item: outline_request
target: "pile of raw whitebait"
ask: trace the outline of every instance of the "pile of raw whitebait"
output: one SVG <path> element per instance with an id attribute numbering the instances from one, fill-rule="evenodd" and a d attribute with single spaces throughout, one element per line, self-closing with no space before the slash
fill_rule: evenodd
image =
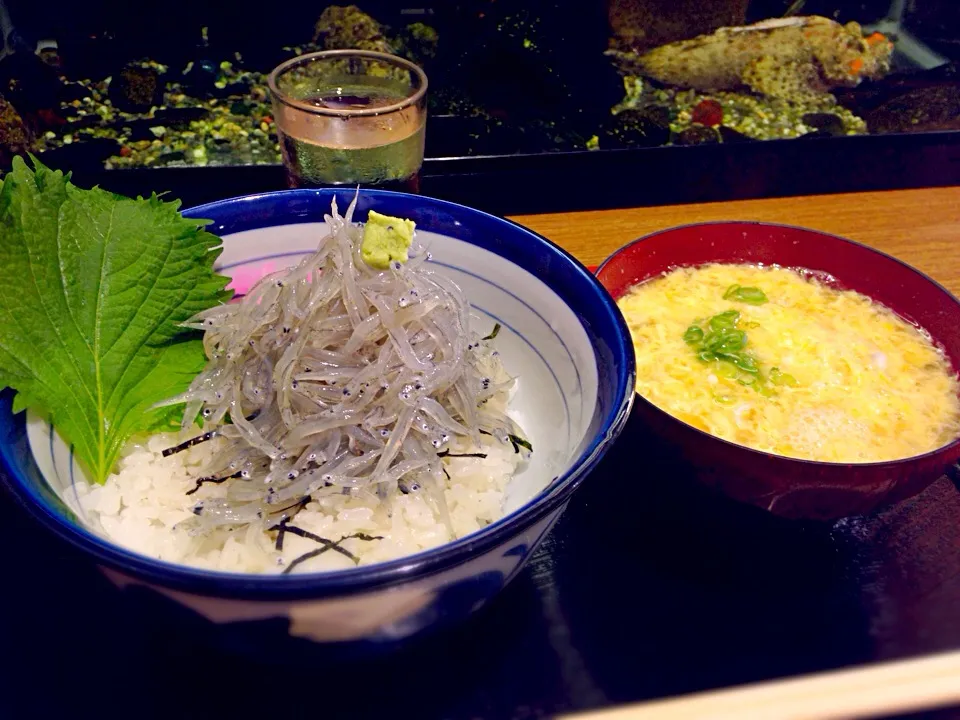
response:
<path id="1" fill-rule="evenodd" d="M 480 445 L 480 434 L 488 434 L 519 452 L 532 450 L 520 428 L 504 412 L 511 383 L 492 344 L 497 328 L 484 338 L 470 329 L 470 307 L 458 285 L 425 267 L 431 255 L 415 240 L 408 263 L 391 262 L 387 271 L 374 269 L 361 258 L 362 225 L 351 222 L 356 198 L 342 218 L 335 202 L 326 220 L 329 230 L 316 251 L 292 268 L 267 275 L 240 300 L 202 312 L 187 325 L 203 330 L 208 363 L 186 392 L 164 404 L 186 403 L 182 429 L 186 432 L 200 417 L 204 433 L 164 452 L 168 455 L 217 437 L 219 448 L 190 493 L 207 483 L 226 484 L 225 497 L 198 502 L 189 524 L 192 533 L 258 524 L 267 531 L 288 520 L 311 501 L 331 493 L 386 498 L 396 491 L 423 493 L 441 520 L 450 528 L 443 490 L 449 477 L 442 462 L 452 449 Z"/>

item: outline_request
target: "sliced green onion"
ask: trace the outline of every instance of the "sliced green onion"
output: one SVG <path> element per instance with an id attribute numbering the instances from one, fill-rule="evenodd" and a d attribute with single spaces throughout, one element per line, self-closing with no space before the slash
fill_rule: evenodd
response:
<path id="1" fill-rule="evenodd" d="M 725 358 L 729 360 L 740 369 L 746 372 L 754 374 L 759 373 L 759 367 L 753 357 L 749 355 L 732 355 Z"/>
<path id="2" fill-rule="evenodd" d="M 509 434 L 508 438 L 512 445 L 515 452 L 519 454 L 519 448 L 522 447 L 531 452 L 532 452 L 532 444 L 527 440 L 517 435 Z"/>
<path id="3" fill-rule="evenodd" d="M 770 371 L 770 381 L 775 385 L 782 386 L 795 387 L 799 385 L 797 379 L 789 373 L 784 373 L 777 367 L 773 367 Z"/>
<path id="4" fill-rule="evenodd" d="M 496 322 L 490 334 L 489 334 L 481 339 L 485 341 L 488 340 L 492 340 L 496 338 L 498 334 L 501 329 L 501 324 Z"/>
<path id="5" fill-rule="evenodd" d="M 704 333 L 701 328 L 694 324 L 687 328 L 683 336 L 683 339 L 686 344 L 693 346 L 699 345 L 703 341 Z"/>
<path id="6" fill-rule="evenodd" d="M 736 353 L 744 348 L 746 344 L 746 334 L 738 330 L 725 330 L 717 333 L 711 333 L 704 339 L 704 348 L 713 352 L 724 355 Z"/>
<path id="7" fill-rule="evenodd" d="M 684 332 L 683 340 L 696 353 L 699 360 L 711 364 L 717 376 L 736 381 L 741 385 L 751 387 L 765 398 L 777 395 L 772 385 L 785 385 L 794 386 L 798 383 L 793 376 L 783 373 L 777 368 L 772 368 L 768 376 L 763 373 L 756 358 L 745 350 L 748 342 L 747 336 L 741 327 L 759 327 L 756 323 L 740 322 L 740 313 L 736 310 L 728 310 L 710 317 L 706 322 L 707 331 L 701 326 L 702 320 L 697 318 Z M 730 287 L 724 297 L 741 300 L 745 302 L 758 301 L 767 302 L 766 296 L 757 288 L 745 288 L 735 285 Z M 714 395 L 714 399 L 722 405 L 733 401 L 728 395 Z"/>
<path id="8" fill-rule="evenodd" d="M 760 305 L 768 302 L 768 298 L 762 290 L 756 287 L 742 287 L 738 285 L 733 285 L 729 287 L 722 298 L 726 300 L 733 300 L 755 305 Z"/>
<path id="9" fill-rule="evenodd" d="M 731 379 L 736 377 L 740 372 L 736 366 L 727 360 L 720 359 L 716 364 L 715 371 L 718 376 Z"/>
<path id="10" fill-rule="evenodd" d="M 739 311 L 734 310 L 730 310 L 718 314 L 711 317 L 708 323 L 712 331 L 720 331 L 724 329 L 734 329 L 739 319 L 740 315 Z"/>

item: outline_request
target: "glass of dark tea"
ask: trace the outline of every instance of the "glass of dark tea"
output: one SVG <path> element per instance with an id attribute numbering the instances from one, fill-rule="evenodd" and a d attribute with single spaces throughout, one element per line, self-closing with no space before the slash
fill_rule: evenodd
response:
<path id="1" fill-rule="evenodd" d="M 288 183 L 292 187 L 359 185 L 415 192 L 419 192 L 419 175 L 424 153 L 427 77 L 418 66 L 402 58 L 382 53 L 358 50 L 334 50 L 304 54 L 275 67 L 268 80 Z"/>

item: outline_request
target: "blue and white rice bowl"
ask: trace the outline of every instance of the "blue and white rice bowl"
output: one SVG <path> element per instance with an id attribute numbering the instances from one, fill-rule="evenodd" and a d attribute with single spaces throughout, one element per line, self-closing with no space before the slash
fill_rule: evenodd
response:
<path id="1" fill-rule="evenodd" d="M 502 517 L 457 540 L 404 557 L 341 569 L 283 575 L 226 572 L 162 561 L 114 544 L 84 512 L 80 497 L 84 487 L 83 472 L 55 430 L 39 416 L 12 415 L 9 391 L 0 398 L 1 453 L 7 487 L 42 524 L 91 556 L 115 584 L 150 589 L 218 624 L 287 619 L 287 634 L 321 643 L 386 644 L 465 617 L 485 604 L 516 575 L 563 511 L 571 495 L 622 430 L 634 398 L 634 357 L 628 331 L 611 297 L 585 268 L 547 240 L 511 222 L 455 204 L 393 192 L 363 191 L 353 220 L 364 222 L 369 210 L 415 220 L 419 239 L 432 253 L 429 268 L 452 279 L 463 289 L 483 327 L 503 326 L 496 341 L 507 372 L 519 378 L 509 411 L 524 429 L 534 449 L 531 460 L 511 479 L 503 497 Z M 225 241 L 217 269 L 233 278 L 240 293 L 251 279 L 293 264 L 314 251 L 325 231 L 323 219 L 335 194 L 341 209 L 349 205 L 353 192 L 328 190 L 286 191 L 226 200 L 185 211 L 186 216 L 213 220 L 208 229 Z"/>

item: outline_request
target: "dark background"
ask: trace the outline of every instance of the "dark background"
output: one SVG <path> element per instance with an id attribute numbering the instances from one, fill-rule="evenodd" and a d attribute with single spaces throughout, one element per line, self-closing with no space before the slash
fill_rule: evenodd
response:
<path id="1" fill-rule="evenodd" d="M 462 0 L 446 3 L 417 3 L 417 15 L 402 1 L 372 0 L 359 6 L 394 28 L 422 19 L 440 31 L 440 55 L 430 64 L 431 99 L 456 92 L 501 119 L 496 127 L 472 117 L 431 112 L 422 193 L 469 204 L 498 213 L 521 213 L 960 184 L 960 131 L 948 129 L 951 122 L 960 123 L 960 104 L 950 122 L 931 121 L 916 127 L 924 132 L 695 146 L 643 147 L 583 152 L 583 141 L 612 122 L 608 109 L 624 95 L 620 79 L 603 52 L 611 36 L 605 1 L 569 3 L 555 0 Z M 133 59 L 151 57 L 179 70 L 189 61 L 208 56 L 218 61 L 239 50 L 246 64 L 266 71 L 283 57 L 282 45 L 308 41 L 326 3 L 291 2 L 275 7 L 249 2 L 226 5 L 207 0 L 134 6 L 114 0 L 87 3 L 7 1 L 17 32 L 33 41 L 56 37 L 65 70 L 76 76 L 108 76 Z M 103 171 L 103 150 L 85 141 L 44 154 L 44 162 L 72 171 L 78 185 L 99 185 L 127 195 L 169 191 L 189 206 L 219 198 L 282 188 L 286 181 L 279 166 L 158 168 Z M 922 110 L 925 102 L 960 103 L 960 74 L 950 67 L 913 75 L 897 76 L 880 90 L 868 86 L 858 97 L 866 110 L 907 92 Z M 960 58 L 960 4 L 945 0 L 908 2 L 907 26 L 946 57 Z M 842 3 L 808 0 L 799 12 L 868 22 L 882 17 L 890 7 L 887 0 Z M 787 0 L 754 0 L 747 5 L 747 22 L 784 13 Z M 20 53 L 0 62 L 0 79 L 8 74 L 28 80 L 30 72 Z M 209 47 L 200 47 L 200 27 L 209 27 Z M 526 37 L 537 41 L 534 52 L 523 48 Z M 605 135 L 601 147 L 617 147 Z"/>
<path id="2" fill-rule="evenodd" d="M 200 41 L 200 27 L 208 27 L 211 44 L 218 49 L 256 54 L 258 47 L 308 42 L 315 22 L 327 5 L 356 5 L 383 23 L 396 27 L 419 20 L 465 37 L 484 31 L 487 18 L 496 22 L 521 14 L 538 20 L 541 37 L 555 36 L 568 42 L 563 49 L 568 54 L 589 53 L 600 37 L 604 48 L 609 37 L 608 7 L 630 7 L 630 0 L 579 0 L 565 3 L 554 0 L 461 0 L 411 3 L 406 0 L 362 0 L 358 2 L 310 2 L 291 0 L 278 7 L 250 1 L 226 4 L 212 0 L 166 0 L 161 4 L 135 6 L 121 0 L 99 0 L 82 4 L 70 0 L 6 0 L 6 5 L 15 25 L 25 37 L 35 40 L 50 38 L 61 40 L 94 35 L 109 35 L 119 40 L 130 60 L 147 55 L 162 62 L 173 60 Z M 960 51 L 960 7 L 950 0 L 918 0 L 906 3 L 905 26 L 935 46 L 938 51 L 955 59 Z M 866 25 L 887 16 L 892 0 L 806 0 L 793 14 L 827 16 L 842 22 L 854 20 Z M 781 16 L 794 4 L 792 0 L 746 0 L 746 23 Z M 710 0 L 714 5 L 733 4 L 743 0 Z M 696 26 L 695 11 L 691 11 L 690 26 Z"/>
<path id="3" fill-rule="evenodd" d="M 653 0 L 467 0 L 415 3 L 398 0 L 365 0 L 356 5 L 396 33 L 411 22 L 421 21 L 438 30 L 437 57 L 422 59 L 430 79 L 434 115 L 455 116 L 432 122 L 427 157 L 487 154 L 536 153 L 584 148 L 584 142 L 599 131 L 604 149 L 616 146 L 614 138 L 603 133 L 614 126 L 609 109 L 623 98 L 623 82 L 604 52 L 611 41 L 611 14 L 631 14 L 631 7 L 647 4 L 647 15 L 673 12 L 664 42 L 711 29 L 726 16 L 709 15 L 710 6 L 730 6 L 729 21 L 751 22 L 781 15 L 793 4 L 790 0 L 713 0 L 709 3 Z M 32 47 L 38 39 L 57 39 L 62 70 L 70 77 L 99 79 L 117 75 L 127 62 L 149 58 L 179 71 L 190 61 L 233 59 L 233 53 L 241 52 L 244 68 L 266 72 L 291 54 L 281 48 L 310 42 L 316 22 L 327 4 L 291 0 L 276 8 L 257 2 L 230 3 L 176 0 L 137 6 L 115 0 L 94 2 L 6 0 L 20 47 Z M 949 59 L 960 59 L 960 6 L 948 0 L 910 2 L 904 25 Z M 834 1 L 806 0 L 797 12 L 870 23 L 889 12 L 889 0 Z M 477 128 L 468 108 L 478 108 L 505 122 L 495 129 Z M 0 77 L 21 74 L 25 82 L 40 85 L 22 61 L 0 69 Z M 201 48 L 201 30 L 208 27 L 208 44 Z M 937 77 L 934 82 L 954 86 L 953 78 Z M 632 23 L 650 23 L 656 20 L 642 15 Z M 480 132 L 481 141 L 464 139 L 472 132 Z M 661 138 L 650 138 L 650 145 L 662 145 Z M 630 143 L 643 147 L 643 139 L 633 138 Z M 858 113 L 871 109 L 853 104 Z"/>

